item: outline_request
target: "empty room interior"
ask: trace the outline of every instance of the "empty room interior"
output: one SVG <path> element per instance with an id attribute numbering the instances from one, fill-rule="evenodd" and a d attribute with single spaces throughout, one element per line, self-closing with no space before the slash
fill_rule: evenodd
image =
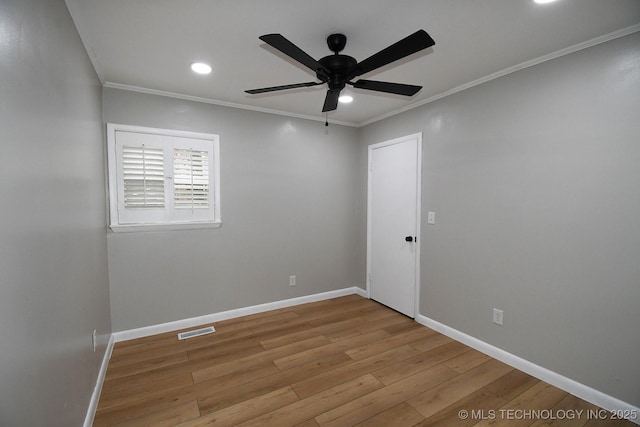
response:
<path id="1" fill-rule="evenodd" d="M 341 1 L 0 0 L 0 362 L 0 426 L 27 426 L 384 425 L 629 426 L 640 424 L 640 6 L 639 0 Z"/>

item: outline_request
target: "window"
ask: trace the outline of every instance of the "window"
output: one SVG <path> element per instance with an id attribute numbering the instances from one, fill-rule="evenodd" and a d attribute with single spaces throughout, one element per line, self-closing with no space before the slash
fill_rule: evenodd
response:
<path id="1" fill-rule="evenodd" d="M 110 209 L 110 227 L 115 231 L 126 231 L 210 227 L 220 226 L 219 155 L 219 139 L 217 135 L 159 129 L 113 124 L 107 124 Z"/>

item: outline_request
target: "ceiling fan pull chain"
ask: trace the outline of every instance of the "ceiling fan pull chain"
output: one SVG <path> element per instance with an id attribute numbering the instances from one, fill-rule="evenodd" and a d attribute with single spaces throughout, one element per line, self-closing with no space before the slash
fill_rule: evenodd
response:
<path id="1" fill-rule="evenodd" d="M 328 119 L 328 112 L 325 112 L 325 127 L 328 127 L 329 126 Z"/>

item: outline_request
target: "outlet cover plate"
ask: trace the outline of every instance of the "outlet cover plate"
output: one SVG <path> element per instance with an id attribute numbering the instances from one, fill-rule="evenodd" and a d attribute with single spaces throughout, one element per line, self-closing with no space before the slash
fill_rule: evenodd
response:
<path id="1" fill-rule="evenodd" d="M 493 323 L 502 326 L 503 324 L 503 310 L 501 310 L 494 308 L 493 311 Z"/>

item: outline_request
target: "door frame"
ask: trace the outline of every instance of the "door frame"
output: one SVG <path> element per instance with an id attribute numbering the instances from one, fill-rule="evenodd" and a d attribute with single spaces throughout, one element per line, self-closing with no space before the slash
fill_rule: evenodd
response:
<path id="1" fill-rule="evenodd" d="M 367 190 L 367 241 L 366 264 L 366 295 L 370 300 L 371 296 L 370 288 L 371 282 L 370 278 L 371 268 L 371 238 L 372 226 L 371 222 L 372 218 L 371 206 L 372 198 L 372 166 L 373 150 L 380 148 L 405 142 L 411 140 L 417 140 L 417 155 L 416 212 L 416 232 L 417 240 L 414 245 L 415 249 L 415 273 L 414 296 L 414 320 L 420 314 L 419 310 L 420 302 L 420 250 L 422 239 L 420 230 L 421 220 L 421 205 L 422 193 L 421 189 L 422 173 L 422 132 L 405 136 L 369 145 L 368 150 L 367 175 L 368 175 Z"/>

